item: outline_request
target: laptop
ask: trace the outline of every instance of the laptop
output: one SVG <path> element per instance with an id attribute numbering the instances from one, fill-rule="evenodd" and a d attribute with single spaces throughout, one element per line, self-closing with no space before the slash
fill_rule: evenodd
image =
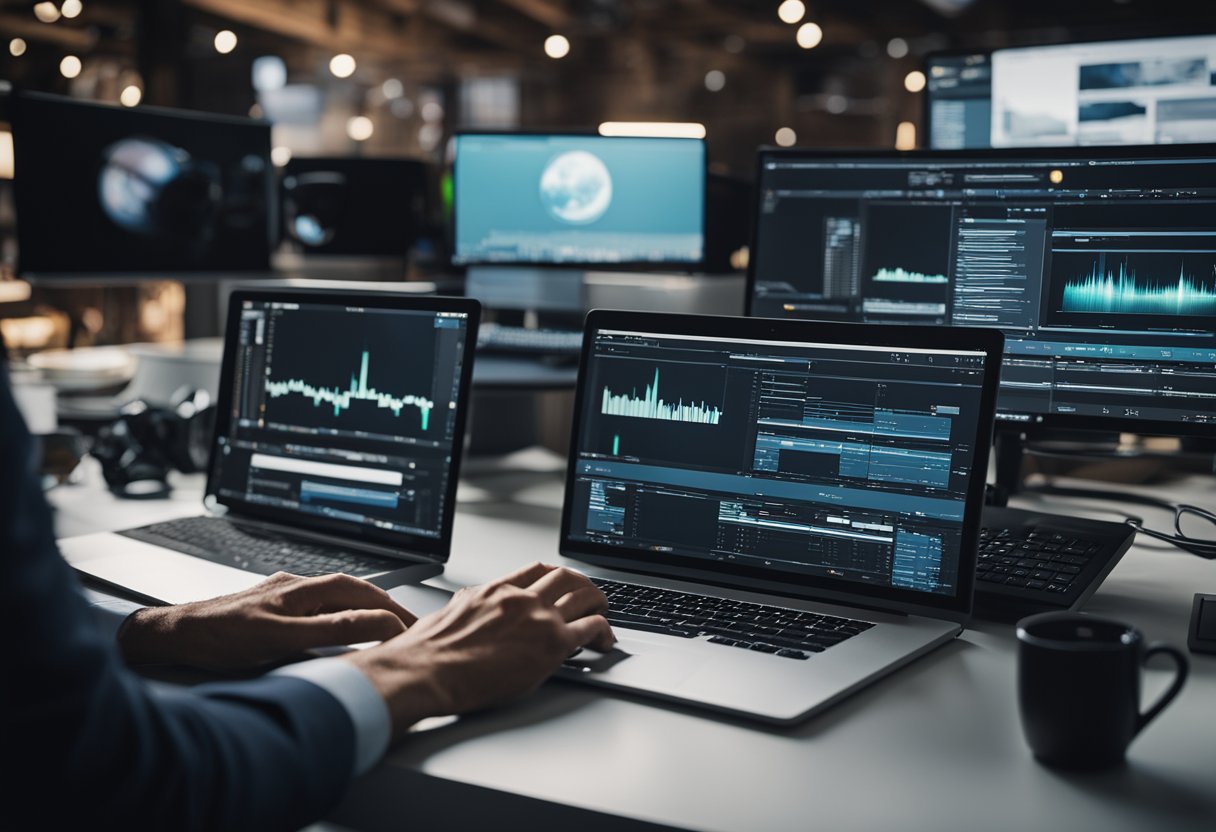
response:
<path id="1" fill-rule="evenodd" d="M 976 555 L 1003 338 L 997 330 L 868 325 L 596 310 L 586 320 L 561 530 L 561 551 L 607 593 L 618 645 L 608 654 L 584 650 L 564 663 L 561 677 L 777 723 L 799 722 L 955 637 L 970 618 Z"/>
<path id="2" fill-rule="evenodd" d="M 87 577 L 152 602 L 181 603 L 241 591 L 279 570 L 305 575 L 342 571 L 387 587 L 420 581 L 440 573 L 450 554 L 455 498 L 469 397 L 472 360 L 480 309 L 476 300 L 386 293 L 298 290 L 235 290 L 229 301 L 216 420 L 202 514 L 138 528 L 66 538 L 58 543 L 70 565 Z"/>

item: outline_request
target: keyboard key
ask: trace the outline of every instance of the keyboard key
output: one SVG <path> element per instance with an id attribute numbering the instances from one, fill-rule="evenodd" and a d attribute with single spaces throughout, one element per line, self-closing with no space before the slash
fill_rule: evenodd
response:
<path id="1" fill-rule="evenodd" d="M 778 656 L 789 658 L 804 660 L 808 659 L 809 657 L 807 653 L 798 650 L 786 649 L 782 649 L 777 652 Z"/>

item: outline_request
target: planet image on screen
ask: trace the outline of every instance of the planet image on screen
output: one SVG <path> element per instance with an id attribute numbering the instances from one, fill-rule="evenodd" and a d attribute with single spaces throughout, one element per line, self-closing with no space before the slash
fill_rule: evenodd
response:
<path id="1" fill-rule="evenodd" d="M 610 206 L 612 198 L 612 180 L 606 165 L 594 155 L 585 151 L 577 150 L 563 153 L 554 158 L 546 167 L 540 179 L 540 196 L 547 210 L 557 219 L 570 224 L 586 224 L 598 220 Z"/>

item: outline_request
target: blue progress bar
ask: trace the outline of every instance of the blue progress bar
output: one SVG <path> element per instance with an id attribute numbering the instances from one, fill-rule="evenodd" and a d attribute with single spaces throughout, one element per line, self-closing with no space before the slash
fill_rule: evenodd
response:
<path id="1" fill-rule="evenodd" d="M 319 501 L 349 503 L 393 509 L 397 509 L 399 497 L 395 492 L 389 492 L 310 482 L 306 480 L 301 483 L 300 498 L 304 503 Z"/>

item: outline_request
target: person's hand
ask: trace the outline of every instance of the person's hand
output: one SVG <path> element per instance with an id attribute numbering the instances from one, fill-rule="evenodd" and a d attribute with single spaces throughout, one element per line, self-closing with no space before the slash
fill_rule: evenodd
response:
<path id="1" fill-rule="evenodd" d="M 281 572 L 244 591 L 204 601 L 165 607 L 148 607 L 131 614 L 119 632 L 119 646 L 130 663 L 171 663 L 226 670 L 250 668 L 293 657 L 308 649 L 386 640 L 398 635 L 418 619 L 383 590 L 363 580 L 342 574 L 305 578 Z"/>
<path id="2" fill-rule="evenodd" d="M 425 717 L 470 712 L 535 688 L 582 645 L 606 652 L 616 641 L 603 613 L 607 611 L 607 599 L 587 578 L 569 570 L 537 563 L 487 585 L 460 590 L 444 609 L 418 620 L 405 633 L 377 646 L 341 657 L 362 669 L 387 701 L 396 737 L 400 737 L 414 722 Z"/>

